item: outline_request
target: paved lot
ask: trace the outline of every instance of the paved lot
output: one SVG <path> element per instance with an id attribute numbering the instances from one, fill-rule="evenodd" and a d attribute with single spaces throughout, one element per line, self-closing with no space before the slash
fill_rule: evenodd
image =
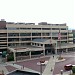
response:
<path id="1" fill-rule="evenodd" d="M 14 67 L 9 65 L 7 66 L 5 66 L 9 73 L 10 72 L 11 72 L 17 69 L 17 68 Z"/>
<path id="2" fill-rule="evenodd" d="M 31 70 L 32 68 L 33 71 L 40 72 L 40 66 L 36 64 L 41 60 L 39 58 L 35 59 L 35 58 L 31 60 L 22 61 L 13 63 L 16 65 L 14 67 L 12 62 L 10 66 L 8 61 L 8 63 L 6 66 L 5 63 L 1 64 L 0 63 L 1 67 L 0 69 L 2 69 L 3 71 L 3 68 L 5 72 L 9 72 L 13 71 L 17 69 L 17 66 L 22 67 L 20 66 L 28 68 L 30 68 L 26 70 L 30 70 L 29 69 Z M 57 62 L 53 61 L 57 58 L 53 59 L 52 56 L 52 55 L 47 57 L 43 57 L 42 60 L 45 59 L 43 60 L 47 60 L 51 59 L 49 60 L 55 62 L 55 65 L 51 66 L 53 67 L 54 67 L 54 69 L 52 73 L 54 74 L 53 75 L 59 74 L 60 75 L 60 70 L 62 69 L 64 71 L 64 75 L 65 75 L 65 71 L 66 73 L 69 73 L 64 70 L 64 65 L 71 64 L 75 65 L 75 53 L 73 52 L 71 53 L 66 53 L 62 54 L 62 58 L 63 56 L 66 60 L 62 62 Z M 43 72 L 46 66 L 42 66 L 43 70 Z M 51 68 L 52 67 L 50 66 L 47 68 L 50 70 Z M 50 63 L 50 65 L 54 64 L 52 63 Z M 57 56 L 59 55 L 55 55 L 55 57 Z M 49 75 L 50 75 L 50 73 L 48 74 Z M 50 59 L 50 57 L 51 57 L 51 58 Z M 20 69 L 21 69 L 21 68 L 20 67 Z M 68 75 L 69 74 L 67 74 L 67 75 Z M 49 69 L 49 68 L 50 68 L 50 69 Z M 52 75 L 52 74 L 51 74 L 51 75 Z"/>
<path id="3" fill-rule="evenodd" d="M 58 74 L 60 74 L 60 70 L 64 70 L 62 71 L 66 72 L 64 68 L 64 65 L 71 64 L 75 65 L 75 53 L 67 53 L 69 54 L 65 54 L 61 55 L 65 58 L 63 59 L 67 59 L 65 61 L 61 62 L 56 62 L 55 65 L 53 73 L 53 75 Z"/>
<path id="4" fill-rule="evenodd" d="M 14 63 L 22 66 L 23 66 L 36 71 L 40 72 L 40 66 L 36 64 L 40 61 L 39 57 L 38 59 L 26 61 Z M 40 58 L 43 60 L 49 60 L 50 57 L 43 57 L 45 58 Z M 42 70 L 44 70 L 46 66 L 44 66 L 46 65 L 42 66 Z"/>

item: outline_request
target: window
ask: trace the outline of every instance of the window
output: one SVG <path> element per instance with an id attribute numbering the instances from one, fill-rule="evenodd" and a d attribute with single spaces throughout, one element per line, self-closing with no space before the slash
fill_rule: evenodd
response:
<path id="1" fill-rule="evenodd" d="M 20 36 L 31 36 L 31 33 L 20 33 Z"/>
<path id="2" fill-rule="evenodd" d="M 30 41 L 32 39 L 30 38 L 20 38 L 21 41 Z"/>
<path id="3" fill-rule="evenodd" d="M 42 30 L 51 30 L 51 28 L 42 28 Z"/>
<path id="4" fill-rule="evenodd" d="M 49 36 L 51 34 L 49 33 L 42 33 L 42 36 Z"/>
<path id="5" fill-rule="evenodd" d="M 19 36 L 19 33 L 8 33 L 8 36 Z"/>
<path id="6" fill-rule="evenodd" d="M 22 30 L 30 30 L 32 28 L 19 28 Z"/>
<path id="7" fill-rule="evenodd" d="M 10 42 L 13 41 L 11 42 L 15 41 L 19 41 L 19 38 L 8 38 L 8 42 Z"/>
<path id="8" fill-rule="evenodd" d="M 52 30 L 59 30 L 59 28 L 52 28 Z"/>
<path id="9" fill-rule="evenodd" d="M 31 28 L 34 30 L 41 30 L 41 28 Z"/>
<path id="10" fill-rule="evenodd" d="M 19 28 L 12 28 L 8 27 L 8 30 L 19 30 Z"/>
<path id="11" fill-rule="evenodd" d="M 58 34 L 59 33 L 56 32 L 52 33 L 52 36 L 58 36 Z"/>
<path id="12" fill-rule="evenodd" d="M 67 30 L 67 28 L 61 28 L 61 30 Z"/>
<path id="13" fill-rule="evenodd" d="M 41 33 L 32 33 L 32 36 L 41 36 Z"/>

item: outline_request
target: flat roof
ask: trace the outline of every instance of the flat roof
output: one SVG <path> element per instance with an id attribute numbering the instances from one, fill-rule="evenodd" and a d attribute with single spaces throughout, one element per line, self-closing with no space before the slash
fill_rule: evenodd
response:
<path id="1" fill-rule="evenodd" d="M 33 39 L 32 42 L 37 43 L 45 44 L 49 44 L 56 43 L 58 41 L 51 39 L 53 40 L 49 39 Z"/>
<path id="2" fill-rule="evenodd" d="M 29 45 L 31 46 L 27 45 L 23 46 L 25 47 L 20 46 L 18 47 L 8 47 L 8 51 L 9 50 L 13 52 L 20 52 L 33 51 L 39 51 L 44 50 L 43 47 L 39 47 L 33 46 Z"/>

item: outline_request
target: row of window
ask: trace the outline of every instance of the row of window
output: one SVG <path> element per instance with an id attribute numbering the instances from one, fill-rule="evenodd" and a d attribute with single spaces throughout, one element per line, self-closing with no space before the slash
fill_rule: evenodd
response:
<path id="1" fill-rule="evenodd" d="M 52 30 L 50 29 L 55 30 L 59 30 L 59 28 L 12 28 L 8 27 L 8 30 L 20 30 L 18 29 L 25 30 L 31 30 L 29 29 L 36 30 Z M 61 30 L 67 30 L 67 28 L 61 28 Z"/>
<path id="2" fill-rule="evenodd" d="M 31 38 L 8 38 L 8 42 L 15 41 L 31 41 Z M 61 37 L 61 41 L 62 40 L 66 39 L 67 41 L 67 37 Z M 57 40 L 58 40 L 58 37 L 52 37 L 52 39 Z M 32 38 L 32 40 L 34 39 L 36 38 Z M 50 38 L 45 38 L 48 39 Z M 37 37 L 37 39 L 38 39 L 38 38 Z"/>
<path id="3" fill-rule="evenodd" d="M 30 35 L 35 36 L 42 36 L 40 35 L 45 36 L 50 36 L 52 34 L 50 33 L 31 33 L 33 34 L 29 33 L 8 33 L 8 36 L 20 36 L 18 35 L 23 36 L 32 36 Z M 52 36 L 58 36 L 59 33 L 58 32 L 54 32 L 53 31 Z M 67 35 L 67 33 L 61 33 L 61 35 Z"/>
<path id="4" fill-rule="evenodd" d="M 43 44 L 36 43 L 32 43 L 32 45 L 37 46 L 43 46 Z"/>
<path id="5" fill-rule="evenodd" d="M 32 39 L 30 38 L 10 38 L 9 37 L 8 42 L 13 41 L 30 41 Z"/>
<path id="6" fill-rule="evenodd" d="M 17 43 L 11 43 L 7 45 L 10 46 L 21 46 L 30 45 L 30 43 L 19 43 L 21 44 Z"/>

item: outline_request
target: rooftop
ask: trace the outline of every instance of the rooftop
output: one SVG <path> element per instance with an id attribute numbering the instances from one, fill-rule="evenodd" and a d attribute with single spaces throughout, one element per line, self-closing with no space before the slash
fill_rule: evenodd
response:
<path id="1" fill-rule="evenodd" d="M 16 22 L 7 22 L 3 19 L 2 18 L 0 22 L 6 22 L 6 24 L 16 24 L 16 25 L 20 24 L 21 26 L 21 24 L 26 25 L 35 25 L 35 23 L 30 23 L 20 22 L 14 23 Z M 66 26 L 66 23 L 58 24 L 53 24 L 45 22 L 41 22 L 37 24 L 40 25 L 45 25 L 58 26 Z"/>

